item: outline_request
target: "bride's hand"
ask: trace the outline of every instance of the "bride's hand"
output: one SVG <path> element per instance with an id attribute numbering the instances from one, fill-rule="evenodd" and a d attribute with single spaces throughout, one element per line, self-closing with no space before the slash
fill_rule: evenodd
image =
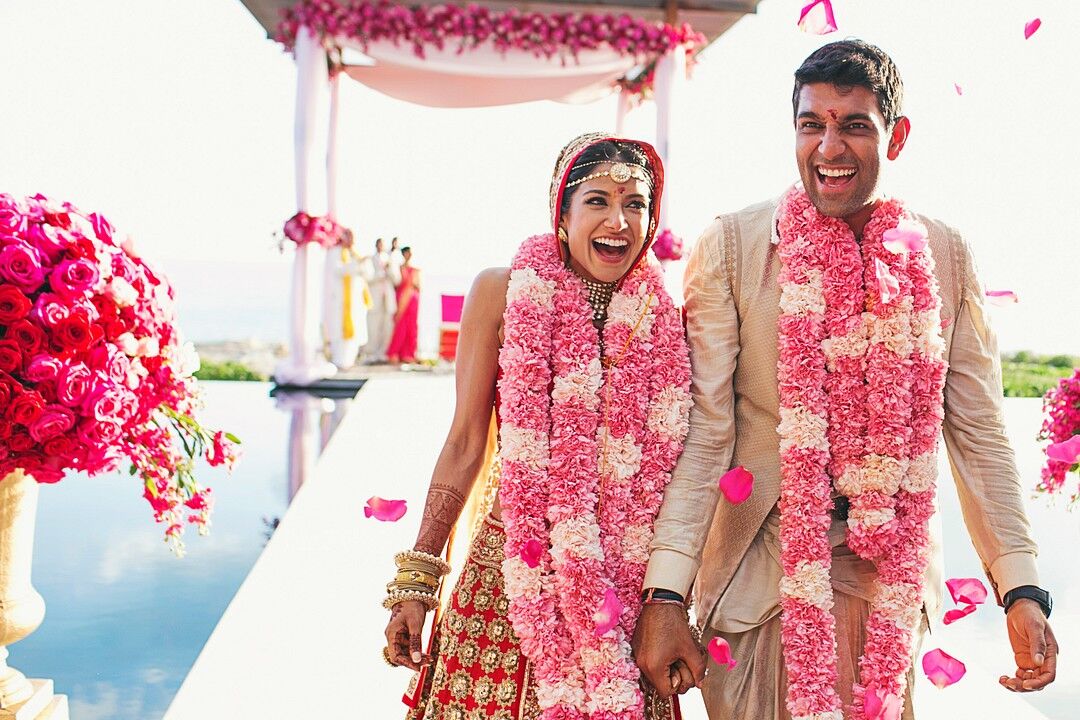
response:
<path id="1" fill-rule="evenodd" d="M 428 664 L 422 653 L 422 633 L 427 610 L 422 603 L 415 601 L 404 601 L 392 607 L 390 620 L 385 631 L 390 658 L 394 664 L 407 667 L 413 670 L 419 670 L 422 664 Z"/>

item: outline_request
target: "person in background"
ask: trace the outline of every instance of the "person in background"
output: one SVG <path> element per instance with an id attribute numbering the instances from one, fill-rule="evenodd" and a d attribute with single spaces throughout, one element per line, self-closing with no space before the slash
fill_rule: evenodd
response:
<path id="1" fill-rule="evenodd" d="M 403 261 L 400 270 L 400 281 L 396 293 L 397 308 L 394 317 L 395 325 L 386 353 L 388 361 L 393 364 L 400 362 L 408 363 L 415 362 L 418 336 L 418 317 L 420 286 L 420 270 L 411 264 L 412 252 L 410 247 L 404 247 L 401 251 Z"/>
<path id="2" fill-rule="evenodd" d="M 393 263 L 382 238 L 377 238 L 375 245 L 375 253 L 366 261 L 364 277 L 368 286 L 371 298 L 371 307 L 367 315 L 368 341 L 364 351 L 367 362 L 376 363 L 385 362 L 387 348 L 394 329 L 394 318 L 397 307 L 396 298 L 396 287 L 400 282 L 400 276 L 397 266 Z"/>
<path id="3" fill-rule="evenodd" d="M 324 332 L 329 344 L 331 362 L 340 369 L 348 369 L 355 364 L 359 350 L 368 340 L 367 314 L 371 299 L 362 276 L 362 268 L 366 258 L 359 257 L 354 250 L 354 236 L 352 230 L 346 228 L 340 246 L 328 249 L 326 261 L 325 290 L 323 314 Z"/>

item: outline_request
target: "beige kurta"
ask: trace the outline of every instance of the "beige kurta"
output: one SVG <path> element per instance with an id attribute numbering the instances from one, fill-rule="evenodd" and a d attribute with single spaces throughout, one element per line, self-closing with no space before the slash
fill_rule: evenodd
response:
<path id="1" fill-rule="evenodd" d="M 703 234 L 692 253 L 685 275 L 687 329 L 693 369 L 693 405 L 689 434 L 657 520 L 644 587 L 664 587 L 686 594 L 693 583 L 698 616 L 704 625 L 729 631 L 758 626 L 774 614 L 776 567 L 761 531 L 780 494 L 777 376 L 780 261 L 775 246 L 776 199 L 717 219 Z M 989 327 L 970 249 L 955 230 L 936 220 L 920 216 L 927 229 L 941 295 L 947 372 L 943 432 L 965 522 L 997 597 L 1018 585 L 1037 584 L 1036 549 L 1023 508 L 1019 477 L 1004 429 L 1000 367 L 996 338 Z M 741 464 L 755 475 L 754 494 L 738 506 L 720 500 L 717 480 L 724 471 Z M 941 551 L 935 532 L 935 552 L 927 573 L 926 612 L 935 621 L 941 606 Z M 761 591 L 731 593 L 717 606 L 738 571 L 740 577 L 756 579 Z M 843 570 L 836 569 L 833 582 L 846 582 Z M 778 686 L 783 675 L 774 673 L 771 681 Z"/>

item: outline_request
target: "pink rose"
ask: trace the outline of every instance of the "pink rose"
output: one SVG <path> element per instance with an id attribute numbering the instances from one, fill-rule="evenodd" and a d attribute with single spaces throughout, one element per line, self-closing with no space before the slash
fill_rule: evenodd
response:
<path id="1" fill-rule="evenodd" d="M 119 384 L 126 383 L 130 366 L 130 362 L 125 354 L 113 344 L 95 346 L 90 352 L 87 361 L 89 367 L 102 373 L 113 382 Z"/>
<path id="2" fill-rule="evenodd" d="M 100 447 L 115 447 L 123 435 L 124 430 L 120 422 L 114 420 L 96 421 L 87 420 L 80 424 L 77 432 L 79 440 L 91 448 Z"/>
<path id="3" fill-rule="evenodd" d="M 109 244 L 115 244 L 113 241 L 113 234 L 114 230 L 110 223 L 103 217 L 96 213 L 90 213 L 87 217 L 91 224 L 98 239 Z"/>
<path id="4" fill-rule="evenodd" d="M 63 362 L 51 355 L 41 354 L 32 357 L 28 364 L 24 374 L 27 380 L 34 382 L 51 381 L 57 380 L 63 368 Z"/>
<path id="5" fill-rule="evenodd" d="M 44 259 L 37 249 L 21 243 L 6 246 L 0 252 L 0 277 L 5 278 L 25 293 L 30 293 L 40 288 L 45 276 Z"/>
<path id="6" fill-rule="evenodd" d="M 73 426 L 75 417 L 71 410 L 61 405 L 51 404 L 45 407 L 39 416 L 29 428 L 30 435 L 36 443 L 41 443 L 66 432 Z"/>
<path id="7" fill-rule="evenodd" d="M 82 402 L 94 383 L 94 377 L 86 365 L 80 362 L 76 362 L 69 365 L 62 374 L 57 385 L 57 399 L 63 404 L 70 407 L 76 407 Z"/>
<path id="8" fill-rule="evenodd" d="M 53 293 L 42 293 L 37 299 L 34 305 L 33 314 L 37 319 L 50 328 L 54 328 L 69 317 L 71 310 L 70 305 L 59 296 Z"/>
<path id="9" fill-rule="evenodd" d="M 130 417 L 130 405 L 125 400 L 125 394 L 118 389 L 99 384 L 96 388 L 92 389 L 83 401 L 83 410 L 85 414 L 99 421 L 110 421 L 120 418 Z"/>
<path id="10" fill-rule="evenodd" d="M 88 259 L 78 259 L 61 261 L 53 270 L 50 277 L 50 283 L 53 290 L 57 295 L 67 299 L 73 299 L 83 297 L 98 282 L 100 275 L 97 266 Z"/>
<path id="11" fill-rule="evenodd" d="M 68 242 L 62 231 L 50 225 L 31 223 L 25 236 L 26 240 L 46 257 L 55 261 L 62 253 Z"/>

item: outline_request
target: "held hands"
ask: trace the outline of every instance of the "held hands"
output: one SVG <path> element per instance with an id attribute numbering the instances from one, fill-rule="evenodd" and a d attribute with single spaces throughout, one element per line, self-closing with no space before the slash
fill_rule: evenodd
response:
<path id="1" fill-rule="evenodd" d="M 391 617 L 385 631 L 387 641 L 388 657 L 392 664 L 407 667 L 415 671 L 419 670 L 421 666 L 429 664 L 430 658 L 422 655 L 422 633 L 427 610 L 422 603 L 415 601 L 404 601 L 393 605 L 391 612 Z"/>
<path id="2" fill-rule="evenodd" d="M 1013 604 L 1007 614 L 1007 628 L 1017 667 L 1014 677 L 1001 676 L 998 683 L 1013 692 L 1029 692 L 1043 689 L 1055 680 L 1058 649 L 1057 641 L 1039 605 L 1031 599 L 1019 599 Z"/>
<path id="3" fill-rule="evenodd" d="M 685 612 L 680 606 L 672 604 L 646 604 L 643 608 L 632 639 L 632 650 L 637 663 L 647 681 L 655 687 L 661 699 L 666 699 L 677 693 L 683 694 L 693 687 L 699 687 L 704 678 L 706 667 L 703 650 L 691 634 Z"/>

